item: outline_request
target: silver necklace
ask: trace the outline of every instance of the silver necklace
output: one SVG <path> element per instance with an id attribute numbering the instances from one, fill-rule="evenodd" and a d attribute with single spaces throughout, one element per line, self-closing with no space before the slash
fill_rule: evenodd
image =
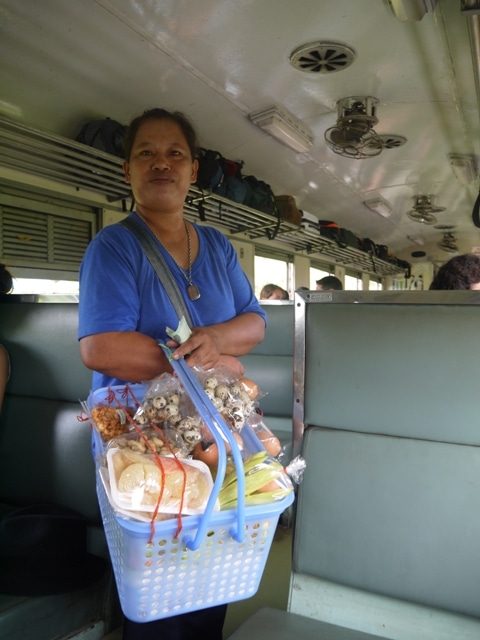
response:
<path id="1" fill-rule="evenodd" d="M 184 224 L 187 237 L 188 255 L 188 270 L 186 271 L 180 266 L 172 255 L 165 246 L 157 234 L 148 221 L 141 213 L 137 212 L 140 217 L 152 232 L 157 240 L 173 261 L 184 277 L 188 285 L 186 290 L 189 298 L 192 301 L 198 300 L 201 296 L 199 289 L 193 282 L 192 277 L 192 265 L 191 242 L 190 234 L 187 223 L 184 220 Z"/>

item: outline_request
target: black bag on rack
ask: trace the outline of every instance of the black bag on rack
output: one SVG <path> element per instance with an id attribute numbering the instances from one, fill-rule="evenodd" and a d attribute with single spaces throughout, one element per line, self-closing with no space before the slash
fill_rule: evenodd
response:
<path id="1" fill-rule="evenodd" d="M 115 156 L 124 158 L 123 138 L 127 128 L 126 126 L 108 117 L 106 119 L 87 122 L 81 129 L 76 138 L 76 141 Z"/>
<path id="2" fill-rule="evenodd" d="M 376 256 L 381 260 L 386 261 L 390 261 L 391 255 L 389 251 L 388 247 L 389 246 L 376 244 Z"/>
<path id="3" fill-rule="evenodd" d="M 328 220 L 319 220 L 318 224 L 319 226 L 320 233 L 322 236 L 334 241 L 342 248 L 344 248 L 347 246 L 343 240 L 341 230 L 339 226 L 336 222 Z"/>
<path id="4" fill-rule="evenodd" d="M 225 197 L 226 197 L 235 202 L 244 203 L 247 195 L 247 188 L 244 182 L 242 174 L 243 162 L 239 162 L 226 159 L 224 162 L 224 168 L 226 184 L 226 188 Z"/>
<path id="5" fill-rule="evenodd" d="M 274 195 L 270 185 L 252 175 L 242 177 L 246 187 L 246 194 L 244 202 L 245 205 L 263 212 L 274 215 L 276 211 Z"/>
<path id="6" fill-rule="evenodd" d="M 354 233 L 349 230 L 344 228 L 340 228 L 340 238 L 341 246 L 353 248 L 359 250 L 360 240 Z"/>
<path id="7" fill-rule="evenodd" d="M 196 185 L 201 189 L 207 189 L 218 195 L 225 196 L 226 190 L 225 159 L 218 151 L 201 148 L 197 159 L 199 164 L 198 168 Z"/>
<path id="8" fill-rule="evenodd" d="M 241 172 L 244 163 L 226 159 L 220 152 L 201 148 L 198 158 L 199 165 L 196 184 L 199 188 L 210 190 L 214 194 L 222 196 L 239 203 L 244 203 L 246 191 Z"/>
<path id="9" fill-rule="evenodd" d="M 359 239 L 359 249 L 371 255 L 376 255 L 376 245 L 374 241 L 369 238 L 363 238 Z"/>
<path id="10" fill-rule="evenodd" d="M 402 259 L 396 257 L 393 257 L 388 260 L 400 268 L 404 269 L 405 273 L 405 278 L 408 278 L 407 279 L 411 277 L 411 265 L 409 262 Z"/>

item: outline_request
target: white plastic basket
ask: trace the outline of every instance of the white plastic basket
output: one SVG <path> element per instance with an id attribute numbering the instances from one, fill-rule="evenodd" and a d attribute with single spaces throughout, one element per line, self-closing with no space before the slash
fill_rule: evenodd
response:
<path id="1" fill-rule="evenodd" d="M 225 452 L 222 437 L 218 438 L 220 456 L 218 482 L 211 495 L 212 508 L 199 515 L 182 516 L 182 528 L 179 536 L 175 537 L 178 527 L 177 519 L 155 522 L 153 538 L 151 523 L 133 521 L 113 511 L 100 475 L 99 457 L 103 452 L 103 444 L 98 433 L 93 431 L 93 450 L 97 465 L 97 492 L 122 610 L 129 619 L 139 622 L 146 622 L 251 597 L 257 592 L 280 515 L 294 500 L 293 492 L 281 500 L 257 507 L 244 507 L 240 498 L 238 509 L 214 512 L 213 508 L 224 474 Z M 241 430 L 247 447 L 253 452 L 262 450 L 263 446 L 253 432 L 246 426 Z M 194 384 L 193 375 L 180 370 L 182 383 Z M 195 403 L 204 420 L 206 408 Z M 125 387 L 112 389 L 121 396 Z M 136 387 L 136 397 L 141 400 L 141 389 Z M 241 458 L 235 457 L 235 465 L 242 464 Z M 238 451 L 234 438 L 231 449 Z M 192 397 L 195 390 L 189 388 Z"/>

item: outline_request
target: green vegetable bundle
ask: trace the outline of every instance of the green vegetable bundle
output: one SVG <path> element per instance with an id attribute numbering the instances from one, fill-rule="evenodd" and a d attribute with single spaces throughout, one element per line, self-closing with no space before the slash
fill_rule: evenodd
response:
<path id="1" fill-rule="evenodd" d="M 245 477 L 245 506 L 250 506 L 266 504 L 282 499 L 293 490 L 293 486 L 282 465 L 275 459 L 269 456 L 266 451 L 260 451 L 249 457 L 244 463 L 243 470 Z M 219 496 L 221 510 L 234 508 L 237 504 L 238 486 L 237 470 L 235 469 L 226 475 Z"/>

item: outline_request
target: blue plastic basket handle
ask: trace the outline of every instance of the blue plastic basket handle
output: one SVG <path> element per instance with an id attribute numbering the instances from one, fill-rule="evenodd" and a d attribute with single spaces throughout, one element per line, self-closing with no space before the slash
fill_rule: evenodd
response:
<path id="1" fill-rule="evenodd" d="M 212 513 L 225 477 L 226 469 L 226 451 L 225 440 L 230 445 L 237 475 L 237 485 L 238 489 L 236 514 L 237 518 L 236 527 L 232 527 L 229 532 L 233 539 L 239 542 L 243 542 L 245 531 L 245 481 L 242 457 L 237 443 L 232 432 L 225 422 L 223 418 L 213 404 L 193 372 L 183 358 L 176 360 L 169 357 L 172 366 L 190 397 L 203 421 L 207 424 L 217 444 L 219 456 L 216 478 L 204 512 L 200 519 L 200 523 L 194 539 L 187 534 L 183 541 L 188 548 L 195 550 L 199 547 L 206 534 Z M 171 349 L 162 343 L 158 343 L 168 355 L 172 353 Z"/>

